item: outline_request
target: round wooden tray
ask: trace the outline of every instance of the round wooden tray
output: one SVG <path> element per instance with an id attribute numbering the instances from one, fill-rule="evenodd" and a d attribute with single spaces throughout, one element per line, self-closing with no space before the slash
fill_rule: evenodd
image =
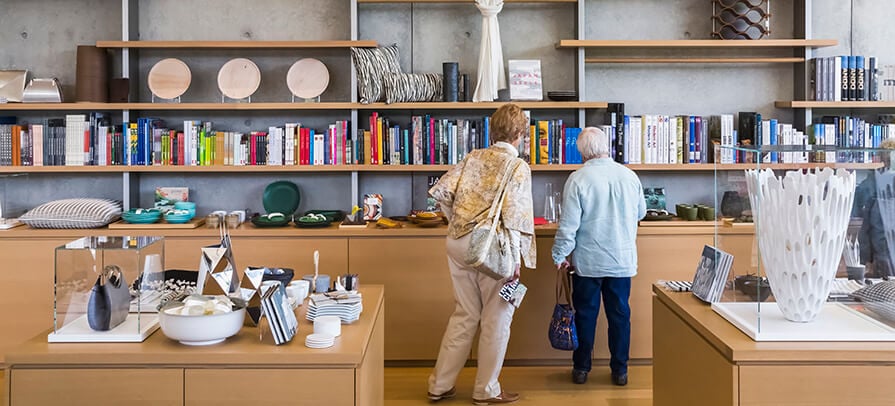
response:
<path id="1" fill-rule="evenodd" d="M 173 99 L 178 97 L 185 93 L 191 82 L 191 72 L 188 66 L 184 62 L 179 59 L 173 58 L 167 58 L 156 63 L 151 69 L 148 74 L 147 80 L 148 86 L 153 95 L 160 98 L 167 99 Z"/>
<path id="2" fill-rule="evenodd" d="M 287 72 L 286 82 L 289 89 L 296 97 L 308 99 L 320 96 L 327 88 L 329 81 L 329 73 L 327 67 L 319 60 L 312 58 L 303 58 L 294 63 Z"/>
<path id="3" fill-rule="evenodd" d="M 251 96 L 259 87 L 261 80 L 261 72 L 255 63 L 248 59 L 244 58 L 234 58 L 224 64 L 221 68 L 218 75 L 218 87 L 223 95 L 232 99 L 243 99 Z"/>

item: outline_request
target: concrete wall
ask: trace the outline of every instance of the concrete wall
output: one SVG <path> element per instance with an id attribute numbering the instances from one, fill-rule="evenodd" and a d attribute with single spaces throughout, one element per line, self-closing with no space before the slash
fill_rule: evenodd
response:
<path id="1" fill-rule="evenodd" d="M 795 112 L 773 108 L 773 101 L 793 99 L 793 65 L 742 65 L 592 64 L 586 66 L 586 100 L 624 101 L 628 114 L 711 114 L 753 111 L 792 122 Z M 242 40 L 286 40 L 349 39 L 350 31 L 348 0 L 190 0 L 138 1 L 138 38 L 146 40 Z M 73 96 L 76 45 L 121 38 L 121 0 L 2 0 L 0 8 L 0 69 L 29 69 L 38 77 L 60 77 L 67 95 Z M 410 72 L 440 72 L 442 61 L 459 61 L 461 72 L 474 77 L 480 40 L 481 16 L 472 4 L 363 4 L 359 6 L 359 38 L 399 44 L 403 70 Z M 215 80 L 217 70 L 227 59 L 240 56 L 252 58 L 263 71 L 262 83 L 254 101 L 286 101 L 290 96 L 283 83 L 287 68 L 300 57 L 314 57 L 323 60 L 330 69 L 331 81 L 323 100 L 348 100 L 350 67 L 347 52 L 330 50 L 311 51 L 209 50 L 196 51 L 142 50 L 138 57 L 138 99 L 149 102 L 151 96 L 142 80 L 154 62 L 165 57 L 180 57 L 188 63 L 195 78 L 183 101 L 220 101 Z M 269 182 L 287 177 L 300 185 L 305 195 L 301 208 L 350 208 L 350 179 L 348 174 L 303 174 L 273 175 L 144 174 L 139 176 L 140 205 L 148 205 L 155 186 L 189 186 L 199 201 L 199 211 L 245 208 L 261 210 L 260 194 Z M 648 0 L 586 0 L 586 39 L 708 39 L 711 29 L 711 3 L 703 0 L 662 1 Z M 575 50 L 555 50 L 557 40 L 573 38 L 577 30 L 574 4 L 526 4 L 507 4 L 499 17 L 505 57 L 541 59 L 545 90 L 575 89 Z M 895 50 L 887 46 L 895 29 L 888 21 L 895 4 L 885 0 L 814 0 L 809 17 L 813 37 L 838 39 L 840 46 L 817 50 L 817 55 L 874 54 L 883 64 L 895 62 Z M 59 176 L 0 177 L 1 204 L 25 209 L 45 200 L 78 195 L 120 197 L 121 176 L 67 175 Z M 212 120 L 217 128 L 237 131 L 260 130 L 292 120 L 316 126 L 347 117 L 347 113 L 266 113 L 157 112 L 152 114 L 175 123 L 187 119 Z M 399 215 L 425 204 L 426 174 L 391 174 L 363 173 L 360 177 L 360 193 L 382 192 L 386 197 L 385 214 Z M 644 186 L 665 186 L 670 207 L 677 202 L 712 202 L 714 194 L 712 173 L 642 172 Z M 792 38 L 798 27 L 792 1 L 772 1 L 772 38 Z M 541 173 L 534 175 L 535 211 L 541 213 L 545 183 L 561 189 L 566 173 Z M 598 124 L 603 112 L 588 113 L 588 124 Z M 59 115 L 19 114 L 34 121 Z M 398 118 L 407 113 L 388 112 Z M 447 112 L 445 117 L 467 114 Z"/>

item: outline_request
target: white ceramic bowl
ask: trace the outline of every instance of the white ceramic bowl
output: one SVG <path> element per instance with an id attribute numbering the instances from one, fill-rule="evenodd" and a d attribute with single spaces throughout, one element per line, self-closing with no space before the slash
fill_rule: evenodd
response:
<path id="1" fill-rule="evenodd" d="M 243 326 L 245 314 L 245 307 L 231 312 L 213 315 L 193 315 L 193 316 L 170 314 L 163 310 L 158 313 L 161 330 L 168 337 L 184 344 L 197 346 L 214 344 L 222 342 L 227 338 L 237 334 Z"/>
<path id="2" fill-rule="evenodd" d="M 314 319 L 314 334 L 327 334 L 336 337 L 340 336 L 341 332 L 341 319 L 337 316 L 319 316 Z"/>

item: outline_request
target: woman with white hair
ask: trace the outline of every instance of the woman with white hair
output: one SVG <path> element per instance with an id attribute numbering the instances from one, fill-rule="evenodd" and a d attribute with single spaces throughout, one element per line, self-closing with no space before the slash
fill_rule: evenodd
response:
<path id="1" fill-rule="evenodd" d="M 567 267 L 572 274 L 573 304 L 576 312 L 575 319 L 579 345 L 573 354 L 572 381 L 577 384 L 584 384 L 591 369 L 596 323 L 602 297 L 608 326 L 611 378 L 615 385 L 626 385 L 630 342 L 630 313 L 629 300 L 632 277 L 636 275 L 637 267 L 636 235 L 638 222 L 647 212 L 641 183 L 635 172 L 611 160 L 608 136 L 598 128 L 588 126 L 579 134 L 577 148 L 585 162 L 583 167 L 570 175 L 563 189 L 563 210 L 552 249 L 552 257 L 558 271 L 564 272 Z M 571 265 L 567 258 L 571 255 Z"/>

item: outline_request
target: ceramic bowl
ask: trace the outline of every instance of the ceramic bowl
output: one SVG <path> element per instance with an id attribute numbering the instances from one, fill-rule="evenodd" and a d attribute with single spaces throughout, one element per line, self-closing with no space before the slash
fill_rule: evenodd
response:
<path id="1" fill-rule="evenodd" d="M 161 330 L 166 336 L 185 345 L 198 346 L 217 344 L 238 333 L 243 325 L 246 312 L 244 307 L 238 309 L 228 313 L 209 315 L 192 315 L 194 316 L 171 314 L 164 310 L 178 307 L 179 303 L 172 303 L 158 313 Z"/>

